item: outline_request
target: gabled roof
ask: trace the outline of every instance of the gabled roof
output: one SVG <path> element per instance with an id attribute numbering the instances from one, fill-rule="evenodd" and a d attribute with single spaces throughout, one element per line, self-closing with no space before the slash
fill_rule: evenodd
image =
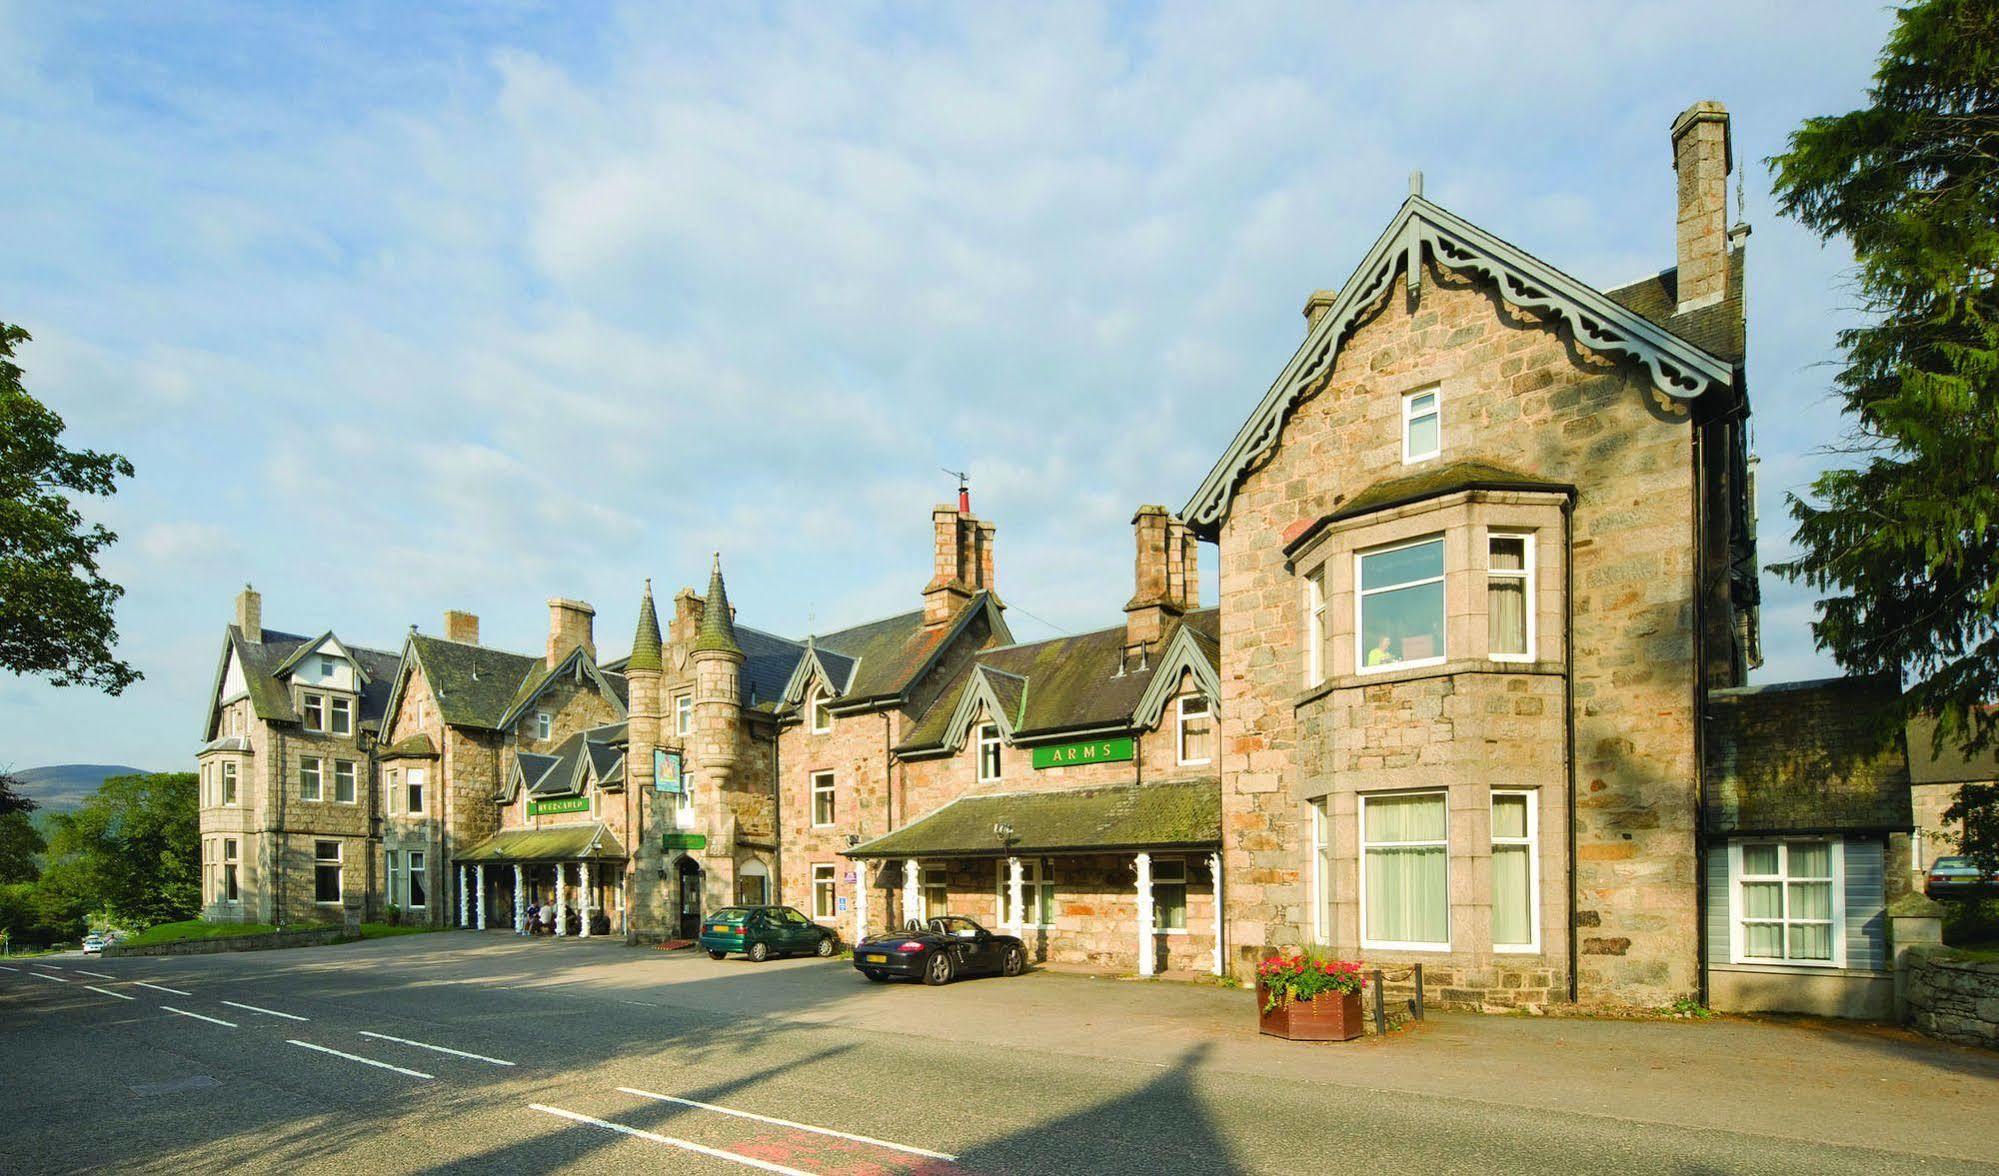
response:
<path id="1" fill-rule="evenodd" d="M 1011 740 L 1022 712 L 1028 684 L 1025 678 L 988 665 L 974 664 L 953 689 L 940 696 L 902 744 L 894 748 L 897 754 L 908 758 L 925 753 L 954 752 L 963 747 L 973 721 L 982 714 L 999 728 L 1002 737 Z"/>
<path id="2" fill-rule="evenodd" d="M 1111 785 L 1049 792 L 1019 792 L 961 796 L 911 824 L 843 852 L 851 858 L 947 857 L 994 857 L 1015 854 L 1171 849 L 1209 849 L 1220 844 L 1222 807 L 1219 780 L 1211 778 Z M 1012 837 L 1003 844 L 993 831 L 1001 823 L 1012 828 Z"/>
<path id="3" fill-rule="evenodd" d="M 497 727 L 506 728 L 518 721 L 539 698 L 554 684 L 565 679 L 593 684 L 602 696 L 613 705 L 621 718 L 626 715 L 626 684 L 622 676 L 615 681 L 597 667 L 591 655 L 581 645 L 573 648 L 553 667 L 544 666 L 532 670 L 520 684 L 513 698 L 502 712 Z"/>
<path id="4" fill-rule="evenodd" d="M 1400 275 L 1411 294 L 1418 294 L 1424 261 L 1492 283 L 1506 304 L 1559 320 L 1587 350 L 1642 365 L 1657 396 L 1668 403 L 1689 401 L 1712 389 L 1734 387 L 1732 361 L 1415 194 L 1406 200 L 1343 287 L 1330 309 L 1320 317 L 1181 513 L 1196 533 L 1212 538 L 1225 518 L 1243 475 L 1277 446 L 1289 410 L 1328 375 L 1346 338 L 1373 314 Z M 1626 288 L 1630 299 L 1644 305 L 1643 291 Z M 1689 329 L 1696 323 L 1691 314 L 1673 319 Z"/>
<path id="5" fill-rule="evenodd" d="M 1893 677 L 1831 679 L 1710 691 L 1704 735 L 1708 798 L 1707 833 L 1905 832 L 1913 827 L 1909 769 L 1899 728 L 1882 740 L 1880 723 L 1899 695 Z"/>
<path id="6" fill-rule="evenodd" d="M 921 610 L 815 638 L 823 659 L 826 651 L 851 659 L 852 668 L 835 710 L 859 709 L 869 704 L 902 699 L 943 654 L 975 621 L 983 617 L 1002 642 L 1012 640 L 996 597 L 989 591 L 981 591 L 963 605 L 949 623 L 930 628 L 925 627 Z"/>
<path id="7" fill-rule="evenodd" d="M 290 724 L 301 719 L 291 704 L 291 693 L 282 676 L 299 657 L 332 637 L 331 631 L 316 638 L 264 629 L 260 641 L 249 641 L 234 624 L 227 626 L 212 690 L 203 738 L 214 739 L 224 684 L 232 655 L 241 666 L 246 692 L 257 720 Z M 359 671 L 360 684 L 357 725 L 378 724 L 386 711 L 397 660 L 395 654 L 336 641 Z"/>
<path id="8" fill-rule="evenodd" d="M 1920 717 L 1909 722 L 1905 728 L 1912 783 L 1923 784 L 1990 782 L 1999 781 L 1999 742 L 1992 743 L 1976 754 L 1965 752 L 1957 741 L 1946 738 L 1940 747 L 1935 740 L 1937 723 L 1934 718 Z"/>
<path id="9" fill-rule="evenodd" d="M 383 759 L 406 758 L 438 758 L 439 754 L 437 747 L 427 733 L 419 731 L 398 741 L 381 752 Z"/>
<path id="10" fill-rule="evenodd" d="M 432 636 L 412 631 L 405 644 L 404 658 L 421 669 L 438 705 L 441 718 L 447 725 L 494 731 L 503 726 L 504 716 L 526 681 L 545 666 L 545 659 Z M 395 685 L 387 713 L 393 714 L 408 674 L 399 670 L 394 677 Z"/>
<path id="11" fill-rule="evenodd" d="M 510 802 L 516 793 L 524 788 L 531 797 L 578 795 L 591 785 L 612 790 L 623 786 L 628 725 L 622 722 L 591 728 L 571 734 L 548 753 L 518 752 L 500 797 L 503 802 Z"/>
<path id="12" fill-rule="evenodd" d="M 329 644 L 354 665 L 361 681 L 365 684 L 371 676 L 362 661 L 336 635 L 331 629 L 316 638 L 303 642 L 272 671 L 274 675 L 282 677 L 288 674 L 306 657 Z"/>
<path id="13" fill-rule="evenodd" d="M 624 859 L 626 851 L 615 835 L 603 823 L 577 823 L 534 829 L 504 830 L 457 854 L 455 860 L 462 862 L 513 862 Z"/>

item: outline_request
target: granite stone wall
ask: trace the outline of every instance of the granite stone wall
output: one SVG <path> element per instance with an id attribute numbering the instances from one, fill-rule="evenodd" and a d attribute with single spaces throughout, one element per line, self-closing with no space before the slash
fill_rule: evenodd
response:
<path id="1" fill-rule="evenodd" d="M 1906 952 L 1905 996 L 1910 1023 L 1926 1034 L 1963 1043 L 1999 1048 L 1999 961 L 1979 960 L 1963 952 L 1943 947 L 1918 947 Z"/>

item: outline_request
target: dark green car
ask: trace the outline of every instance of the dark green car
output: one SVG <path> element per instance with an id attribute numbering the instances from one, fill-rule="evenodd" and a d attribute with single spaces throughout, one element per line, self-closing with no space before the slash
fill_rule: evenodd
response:
<path id="1" fill-rule="evenodd" d="M 774 955 L 811 954 L 824 958 L 831 958 L 838 949 L 837 933 L 814 923 L 798 910 L 784 906 L 739 906 L 719 909 L 704 916 L 698 943 L 713 959 L 720 960 L 733 951 L 744 953 L 753 961 L 763 961 Z"/>

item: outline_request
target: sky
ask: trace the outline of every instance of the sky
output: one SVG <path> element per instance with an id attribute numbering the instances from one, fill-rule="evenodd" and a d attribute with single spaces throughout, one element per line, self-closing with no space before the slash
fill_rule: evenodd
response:
<path id="1" fill-rule="evenodd" d="M 0 317 L 34 334 L 18 357 L 30 391 L 65 417 L 69 444 L 129 455 L 137 475 L 88 511 L 120 534 L 104 568 L 122 586 L 119 651 L 147 676 L 118 698 L 0 675 L 0 767 L 88 761 L 190 771 L 235 591 L 256 585 L 268 627 L 396 651 L 411 624 L 438 633 L 450 607 L 480 615 L 485 644 L 538 652 L 552 595 L 592 601 L 605 656 L 627 650 L 642 588 L 700 587 L 719 550 L 741 623 L 797 637 L 915 608 L 929 572 L 929 512 L 969 470 L 975 511 L 998 524 L 998 586 L 1020 640 L 1118 624 L 1131 580 L 1130 513 L 1142 502 L 1181 508 L 1301 339 L 1306 294 L 1342 283 L 1423 170 L 1428 197 L 1582 279 L 1609 288 L 1673 264 L 1672 117 L 1696 99 L 1728 104 L 1749 224 L 1749 368 L 1766 564 L 1790 552 L 1783 500 L 1827 465 L 1842 422 L 1828 393 L 1834 331 L 1850 319 L 1846 253 L 1774 215 L 1765 161 L 1804 118 L 1860 106 L 1892 14 L 1876 3 L 942 5 L 294 4 L 57 5 L 0 1 Z M 1835 672 L 1811 644 L 1812 593 L 1765 574 L 1766 683 Z"/>

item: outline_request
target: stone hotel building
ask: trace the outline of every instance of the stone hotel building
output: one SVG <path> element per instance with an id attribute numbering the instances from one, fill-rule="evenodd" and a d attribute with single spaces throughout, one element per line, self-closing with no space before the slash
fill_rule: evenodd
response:
<path id="1" fill-rule="evenodd" d="M 1872 746 L 1866 720 L 1894 684 L 1854 680 L 1751 687 L 1760 646 L 1745 284 L 1747 227 L 1728 225 L 1729 114 L 1703 101 L 1674 119 L 1668 139 L 1677 194 L 1674 265 L 1640 281 L 1600 290 L 1411 191 L 1344 285 L 1307 300 L 1305 335 L 1180 512 L 1144 505 L 1132 516 L 1133 594 L 1091 632 L 1016 642 L 998 589 L 997 528 L 960 501 L 934 508 L 930 575 L 902 614 L 792 639 L 738 620 L 717 558 L 704 593 L 678 592 L 663 628 L 648 585 L 629 654 L 600 660 L 588 604 L 552 599 L 547 649 L 520 654 L 481 646 L 476 617 L 447 613 L 442 637 L 411 631 L 398 655 L 261 629 L 260 600 L 247 589 L 226 635 L 202 753 L 205 910 L 211 918 L 286 921 L 389 911 L 439 924 L 520 929 L 532 904 L 558 933 L 680 940 L 720 905 L 782 902 L 848 938 L 950 911 L 1023 935 L 1038 961 L 1119 971 L 1248 973 L 1264 954 L 1316 945 L 1402 974 L 1423 963 L 1433 999 L 1476 1008 L 1659 1004 L 1698 995 L 1718 1006 L 1882 1015 L 1890 998 L 1884 905 L 1910 886 L 1910 777 L 1904 750 Z M 1201 603 L 1198 543 L 1219 552 L 1215 604 Z"/>

